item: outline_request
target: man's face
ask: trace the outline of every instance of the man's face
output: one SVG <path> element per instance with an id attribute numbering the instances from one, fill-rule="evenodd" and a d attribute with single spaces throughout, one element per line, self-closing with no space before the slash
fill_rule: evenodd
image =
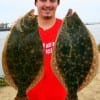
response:
<path id="1" fill-rule="evenodd" d="M 58 5 L 58 0 L 37 0 L 36 4 L 38 11 L 38 15 L 44 18 L 51 18 L 55 16 L 56 9 Z"/>

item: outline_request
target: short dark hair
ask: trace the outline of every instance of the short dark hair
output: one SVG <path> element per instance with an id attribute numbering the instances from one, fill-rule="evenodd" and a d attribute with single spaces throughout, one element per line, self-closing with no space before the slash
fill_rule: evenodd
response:
<path id="1" fill-rule="evenodd" d="M 58 0 L 58 5 L 60 2 L 60 0 Z M 37 1 L 38 0 L 35 0 L 35 4 Z"/>

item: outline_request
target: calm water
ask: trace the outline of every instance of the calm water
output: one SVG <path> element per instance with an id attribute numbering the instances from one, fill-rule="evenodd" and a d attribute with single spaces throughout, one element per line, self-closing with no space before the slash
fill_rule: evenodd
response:
<path id="1" fill-rule="evenodd" d="M 7 34 L 9 34 L 9 32 L 7 31 L 2 31 L 4 32 L 0 32 L 0 76 L 4 75 L 2 68 L 2 58 L 1 60 L 2 56 L 2 52 L 4 44 Z M 94 25 L 87 25 L 88 28 L 94 37 L 98 45 L 100 42 L 100 24 L 96 24 Z"/>

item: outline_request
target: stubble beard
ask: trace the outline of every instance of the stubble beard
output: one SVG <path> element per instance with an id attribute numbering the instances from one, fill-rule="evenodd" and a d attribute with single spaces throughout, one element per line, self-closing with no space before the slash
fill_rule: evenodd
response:
<path id="1" fill-rule="evenodd" d="M 44 16 L 44 19 L 48 20 L 52 18 L 52 16 Z"/>

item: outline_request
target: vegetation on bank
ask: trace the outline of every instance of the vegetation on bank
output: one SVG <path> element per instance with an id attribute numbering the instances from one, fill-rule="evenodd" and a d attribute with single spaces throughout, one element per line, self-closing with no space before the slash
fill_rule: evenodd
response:
<path id="1" fill-rule="evenodd" d="M 100 44 L 98 44 L 98 49 L 100 53 Z"/>
<path id="2" fill-rule="evenodd" d="M 3 87 L 8 85 L 4 77 L 0 77 L 0 87 Z"/>

